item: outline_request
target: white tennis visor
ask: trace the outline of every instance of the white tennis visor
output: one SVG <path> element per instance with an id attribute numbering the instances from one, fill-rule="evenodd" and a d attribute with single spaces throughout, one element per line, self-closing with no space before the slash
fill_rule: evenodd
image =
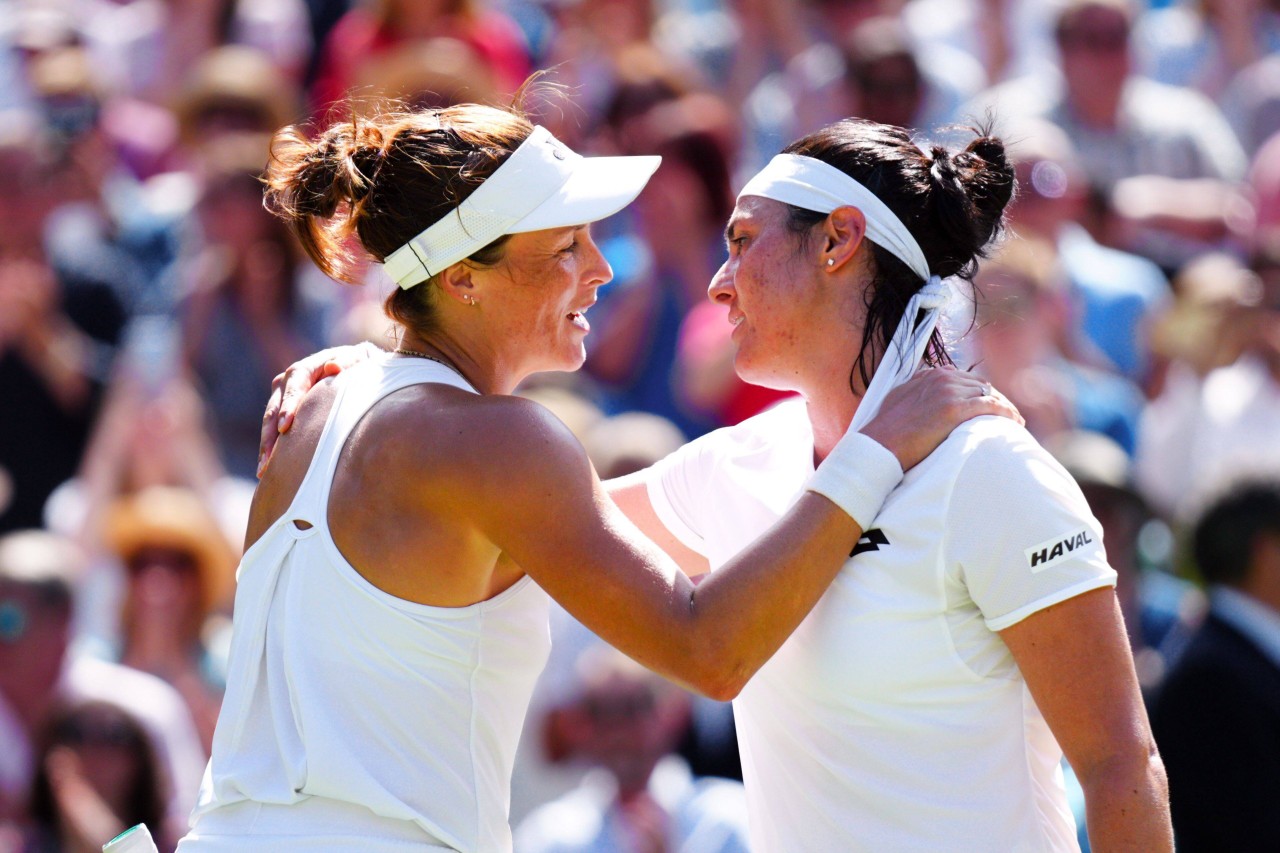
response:
<path id="1" fill-rule="evenodd" d="M 456 208 L 385 258 L 384 268 L 402 290 L 415 286 L 504 235 L 586 224 L 614 215 L 638 196 L 662 160 L 657 156 L 582 157 L 538 125 L 523 143 L 482 184 Z"/>

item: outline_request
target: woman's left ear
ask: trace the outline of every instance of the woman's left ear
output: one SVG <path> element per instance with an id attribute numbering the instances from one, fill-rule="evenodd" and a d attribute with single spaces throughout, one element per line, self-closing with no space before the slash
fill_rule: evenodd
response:
<path id="1" fill-rule="evenodd" d="M 447 296 L 457 300 L 468 306 L 473 306 L 477 304 L 476 291 L 468 265 L 460 262 L 449 267 L 440 274 L 438 281 L 438 285 L 443 293 Z"/>
<path id="2" fill-rule="evenodd" d="M 838 208 L 831 212 L 824 221 L 822 251 L 819 257 L 820 264 L 826 271 L 833 272 L 842 268 L 854 257 L 860 247 L 866 232 L 866 220 L 862 211 L 855 207 L 847 205 Z"/>

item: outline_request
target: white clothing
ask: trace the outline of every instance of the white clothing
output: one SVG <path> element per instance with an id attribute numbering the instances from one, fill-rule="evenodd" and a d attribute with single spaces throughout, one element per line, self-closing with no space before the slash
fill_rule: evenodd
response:
<path id="1" fill-rule="evenodd" d="M 1076 829 L 1062 789 L 1061 753 L 998 632 L 1056 602 L 1116 582 L 1102 549 L 1101 530 L 1074 481 L 1022 428 L 1009 419 L 983 417 L 960 425 L 931 456 L 907 472 L 820 603 L 734 701 L 755 853 L 790 851 L 1077 851 Z M 719 567 L 777 520 L 799 496 L 813 471 L 813 440 L 804 402 L 796 400 L 689 444 L 652 468 L 647 489 L 656 512 L 671 532 Z"/>
<path id="2" fill-rule="evenodd" d="M 339 456 L 352 427 L 384 396 L 411 385 L 436 382 L 471 390 L 454 372 L 433 361 L 385 356 L 373 359 L 338 376 L 338 392 L 309 470 L 291 506 L 246 553 L 239 569 L 228 685 L 213 744 L 213 753 L 183 852 L 263 848 L 259 834 L 289 840 L 269 849 L 390 851 L 432 843 L 463 851 L 509 851 L 509 787 L 515 750 L 533 686 L 549 652 L 548 597 L 528 576 L 492 599 L 464 607 L 445 608 L 404 601 L 373 586 L 346 561 L 332 540 L 327 523 L 328 496 Z M 325 821 L 316 816 L 341 812 L 341 818 Z"/>
<path id="3" fill-rule="evenodd" d="M 675 853 L 747 853 L 747 807 L 740 782 L 713 778 L 695 780 L 683 759 L 673 755 L 661 759 L 650 778 L 647 791 L 667 819 L 666 849 Z M 616 804 L 617 785 L 607 771 L 595 769 L 571 792 L 534 810 L 517 828 L 515 839 L 516 853 L 625 853 L 636 849 L 634 834 Z"/>
<path id="4" fill-rule="evenodd" d="M 1244 479 L 1280 476 L 1280 385 L 1260 360 L 1247 354 L 1234 364 L 1214 370 L 1202 380 L 1186 367 L 1171 371 L 1164 391 L 1143 413 L 1135 463 L 1135 475 L 1144 495 L 1162 510 L 1184 521 L 1196 518 L 1207 504 L 1233 483 Z"/>

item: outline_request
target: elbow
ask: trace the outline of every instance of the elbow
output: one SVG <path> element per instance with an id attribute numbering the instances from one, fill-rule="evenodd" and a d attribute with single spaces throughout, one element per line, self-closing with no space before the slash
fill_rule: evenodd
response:
<path id="1" fill-rule="evenodd" d="M 698 658 L 685 680 L 688 686 L 699 694 L 716 701 L 726 702 L 737 698 L 752 674 L 752 670 L 729 656 L 714 654 L 705 654 Z"/>
<path id="2" fill-rule="evenodd" d="M 1161 797 L 1167 797 L 1168 783 L 1164 766 L 1153 739 L 1140 740 L 1118 745 L 1102 759 L 1083 768 L 1075 768 L 1084 790 L 1120 788 L 1131 790 L 1146 790 Z"/>
<path id="3" fill-rule="evenodd" d="M 746 682 L 746 678 L 736 677 L 732 674 L 726 674 L 713 679 L 708 679 L 697 687 L 699 693 L 715 701 L 728 702 L 738 697 Z"/>

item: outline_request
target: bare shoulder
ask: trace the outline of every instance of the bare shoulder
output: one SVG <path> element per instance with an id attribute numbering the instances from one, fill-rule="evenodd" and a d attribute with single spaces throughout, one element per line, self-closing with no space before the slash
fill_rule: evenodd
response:
<path id="1" fill-rule="evenodd" d="M 483 396 L 439 384 L 401 389 L 382 400 L 353 436 L 350 461 L 390 472 L 408 489 L 436 505 L 452 496 L 468 495 L 468 516 L 482 510 L 490 496 L 508 504 L 523 497 L 550 497 L 547 490 L 574 479 L 589 483 L 592 469 L 585 450 L 562 421 L 544 407 L 524 398 L 495 394 Z"/>
<path id="2" fill-rule="evenodd" d="M 255 492 L 245 542 L 246 548 L 259 538 L 274 521 L 287 510 L 305 476 L 336 397 L 337 389 L 333 379 L 325 379 L 320 382 L 303 398 L 291 429 L 280 438 Z"/>

